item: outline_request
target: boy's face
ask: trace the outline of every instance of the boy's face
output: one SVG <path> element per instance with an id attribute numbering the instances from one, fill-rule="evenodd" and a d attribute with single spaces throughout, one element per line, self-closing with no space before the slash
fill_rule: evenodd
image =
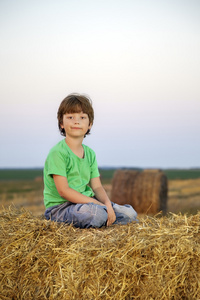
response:
<path id="1" fill-rule="evenodd" d="M 91 129 L 92 125 L 93 124 L 89 124 L 89 118 L 87 114 L 82 112 L 78 113 L 67 113 L 63 115 L 63 123 L 61 124 L 61 128 L 64 128 L 66 134 L 66 138 L 67 136 L 76 137 L 84 137 L 88 130 L 89 129 Z"/>

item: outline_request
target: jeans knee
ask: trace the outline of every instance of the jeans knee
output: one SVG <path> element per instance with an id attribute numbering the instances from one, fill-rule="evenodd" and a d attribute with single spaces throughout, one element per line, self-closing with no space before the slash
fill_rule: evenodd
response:
<path id="1" fill-rule="evenodd" d="M 93 211 L 91 215 L 91 219 L 90 223 L 92 227 L 99 227 L 99 228 L 106 225 L 107 219 L 108 217 L 107 212 L 104 208 L 104 207 L 99 205 L 93 204 Z"/>
<path id="2" fill-rule="evenodd" d="M 125 204 L 124 206 L 128 208 L 127 214 L 130 218 L 134 220 L 135 219 L 137 218 L 137 212 L 135 211 L 131 205 Z"/>
<path id="3" fill-rule="evenodd" d="M 69 223 L 73 223 L 75 227 L 85 228 L 96 227 L 101 227 L 105 225 L 106 225 L 107 219 L 107 213 L 103 206 L 98 205 L 93 203 L 89 203 L 87 204 L 78 204 L 71 208 L 68 218 Z"/>
<path id="4" fill-rule="evenodd" d="M 131 205 L 127 204 L 123 205 L 119 205 L 115 203 L 113 203 L 113 208 L 115 212 L 116 216 L 116 220 L 115 223 L 126 224 L 133 221 L 138 221 L 137 218 L 137 214 L 136 212 Z"/>

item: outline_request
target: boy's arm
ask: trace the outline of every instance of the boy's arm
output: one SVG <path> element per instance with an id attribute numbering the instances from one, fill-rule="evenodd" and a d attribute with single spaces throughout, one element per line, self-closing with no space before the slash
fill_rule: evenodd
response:
<path id="1" fill-rule="evenodd" d="M 90 182 L 92 188 L 95 194 L 95 197 L 102 203 L 107 207 L 108 218 L 107 222 L 107 226 L 111 225 L 116 220 L 116 216 L 114 210 L 113 210 L 111 202 L 101 183 L 101 181 L 99 177 L 95 177 L 97 178 L 92 178 Z"/>
<path id="2" fill-rule="evenodd" d="M 88 203 L 92 203 L 90 202 L 100 205 L 104 205 L 99 201 L 81 194 L 82 193 L 80 193 L 69 187 L 68 182 L 66 177 L 58 175 L 53 175 L 53 177 L 57 190 L 61 197 L 73 203 L 83 203 L 81 204 Z"/>

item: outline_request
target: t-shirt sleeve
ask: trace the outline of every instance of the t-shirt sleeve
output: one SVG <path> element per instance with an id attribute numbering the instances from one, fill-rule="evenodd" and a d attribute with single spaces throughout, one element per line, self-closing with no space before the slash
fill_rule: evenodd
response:
<path id="1" fill-rule="evenodd" d="M 91 169 L 91 173 L 90 178 L 92 178 L 99 177 L 100 175 L 98 168 L 98 166 L 95 153 L 93 151 L 92 160 Z"/>
<path id="2" fill-rule="evenodd" d="M 53 151 L 49 153 L 46 163 L 47 171 L 47 175 L 58 175 L 66 177 L 67 176 L 66 159 L 60 152 L 56 151 Z"/>

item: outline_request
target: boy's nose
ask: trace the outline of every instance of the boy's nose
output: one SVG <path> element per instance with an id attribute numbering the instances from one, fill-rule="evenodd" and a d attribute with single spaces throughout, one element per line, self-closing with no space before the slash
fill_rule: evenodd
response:
<path id="1" fill-rule="evenodd" d="M 77 117 L 75 120 L 75 123 L 79 123 L 79 119 Z"/>

